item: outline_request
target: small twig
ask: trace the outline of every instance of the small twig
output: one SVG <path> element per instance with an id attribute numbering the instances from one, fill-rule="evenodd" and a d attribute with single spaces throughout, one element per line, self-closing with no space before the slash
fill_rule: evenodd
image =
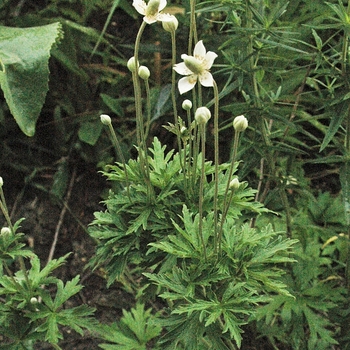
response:
<path id="1" fill-rule="evenodd" d="M 51 247 L 47 261 L 47 265 L 53 258 L 56 246 L 58 240 L 58 236 L 64 219 L 65 214 L 67 210 L 67 206 L 65 205 L 64 205 L 60 214 L 59 220 L 57 225 L 56 228 L 53 241 Z M 69 200 L 71 195 L 76 176 L 76 167 L 74 167 L 72 176 L 69 185 L 66 196 L 65 203 L 68 203 Z"/>

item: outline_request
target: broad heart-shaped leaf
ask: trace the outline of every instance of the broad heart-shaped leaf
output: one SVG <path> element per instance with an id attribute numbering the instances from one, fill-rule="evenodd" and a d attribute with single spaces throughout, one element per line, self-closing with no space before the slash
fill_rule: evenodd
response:
<path id="1" fill-rule="evenodd" d="M 38 27 L 24 28 L 17 28 L 0 26 L 0 85 L 10 110 L 22 132 L 28 136 L 33 136 L 35 132 L 35 126 L 44 102 L 48 87 L 49 71 L 48 64 L 51 47 L 61 34 L 61 24 L 57 22 L 51 24 Z"/>

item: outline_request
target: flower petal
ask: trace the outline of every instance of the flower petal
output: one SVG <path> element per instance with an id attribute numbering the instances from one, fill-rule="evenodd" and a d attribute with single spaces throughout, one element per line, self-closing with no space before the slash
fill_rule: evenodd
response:
<path id="1" fill-rule="evenodd" d="M 146 1 L 140 0 L 134 0 L 132 6 L 133 4 L 134 8 L 138 11 L 137 12 L 143 15 L 145 14 L 145 12 L 147 5 L 145 2 Z"/>
<path id="2" fill-rule="evenodd" d="M 180 79 L 178 83 L 178 87 L 180 94 L 182 94 L 191 90 L 196 84 L 197 80 L 197 76 L 195 75 L 190 75 Z"/>
<path id="3" fill-rule="evenodd" d="M 206 50 L 205 48 L 202 40 L 201 40 L 195 45 L 194 52 L 194 57 L 199 58 L 204 58 L 206 54 Z"/>
<path id="4" fill-rule="evenodd" d="M 212 87 L 214 85 L 214 81 L 213 77 L 211 73 L 207 71 L 204 71 L 203 73 L 199 75 L 199 78 L 200 84 L 206 87 Z"/>
<path id="5" fill-rule="evenodd" d="M 205 56 L 204 63 L 205 64 L 204 68 L 208 70 L 209 69 L 210 69 L 214 62 L 214 61 L 218 56 L 215 52 L 209 51 L 208 51 Z"/>
<path id="6" fill-rule="evenodd" d="M 158 16 L 144 16 L 143 19 L 147 24 L 151 24 L 157 22 L 158 20 Z"/>
<path id="7" fill-rule="evenodd" d="M 172 21 L 173 16 L 167 13 L 158 13 L 156 17 L 157 17 L 157 21 L 162 21 L 160 22 L 166 21 L 164 22 L 168 21 Z"/>
<path id="8" fill-rule="evenodd" d="M 178 74 L 185 75 L 192 75 L 193 73 L 192 71 L 188 69 L 184 62 L 180 62 L 182 63 L 175 64 L 173 68 Z"/>
<path id="9" fill-rule="evenodd" d="M 159 12 L 163 10 L 166 6 L 167 4 L 167 0 L 160 0 L 160 2 L 158 10 Z"/>

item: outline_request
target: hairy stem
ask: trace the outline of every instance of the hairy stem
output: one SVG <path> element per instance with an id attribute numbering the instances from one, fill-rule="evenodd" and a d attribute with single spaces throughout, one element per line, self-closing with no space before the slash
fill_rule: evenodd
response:
<path id="1" fill-rule="evenodd" d="M 203 205 L 204 193 L 205 171 L 205 142 L 206 144 L 205 137 L 205 124 L 200 124 L 199 127 L 200 131 L 201 151 L 201 171 L 199 197 L 199 229 L 198 227 L 200 240 L 203 248 L 203 251 L 205 262 L 207 259 L 206 247 L 203 235 Z"/>
<path id="2" fill-rule="evenodd" d="M 218 240 L 219 238 L 217 234 L 218 226 L 218 195 L 219 173 L 219 121 L 218 123 L 219 115 L 219 96 L 217 84 L 213 80 L 214 102 L 214 165 L 215 169 L 214 170 L 215 174 L 214 175 L 215 179 L 214 188 L 214 201 L 213 205 L 214 217 L 214 243 L 215 251 L 217 248 Z M 221 248 L 221 243 L 219 240 L 219 245 Z"/>
<path id="3" fill-rule="evenodd" d="M 140 79 L 138 73 L 139 62 L 138 58 L 140 43 L 141 38 L 146 25 L 146 22 L 143 21 L 140 27 L 135 41 L 134 56 L 136 66 L 136 70 L 133 71 L 132 74 L 134 89 L 135 101 L 137 138 L 138 146 L 138 150 L 140 162 L 141 172 L 144 178 L 144 180 L 147 186 L 147 195 L 149 202 L 154 202 L 154 191 L 150 180 L 148 159 L 147 156 L 147 147 L 145 138 L 143 118 L 142 109 L 142 100 L 140 83 Z"/>

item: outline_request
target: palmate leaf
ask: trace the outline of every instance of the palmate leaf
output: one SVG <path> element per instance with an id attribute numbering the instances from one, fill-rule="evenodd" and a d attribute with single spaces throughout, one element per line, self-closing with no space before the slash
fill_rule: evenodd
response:
<path id="1" fill-rule="evenodd" d="M 7 103 L 12 114 L 23 133 L 29 136 L 33 136 L 35 132 L 35 125 L 43 105 L 48 88 L 49 71 L 48 64 L 50 52 L 52 46 L 62 33 L 60 23 L 56 22 L 45 26 L 28 28 L 16 28 L 0 26 L 0 85 L 5 97 Z"/>
<path id="2" fill-rule="evenodd" d="M 160 335 L 162 328 L 154 322 L 155 316 L 151 315 L 151 309 L 145 310 L 143 304 L 137 304 L 130 312 L 123 310 L 123 316 L 120 323 L 114 323 L 110 325 L 102 325 L 97 329 L 103 339 L 115 344 L 103 344 L 99 345 L 101 348 L 109 350 L 146 350 L 148 342 Z"/>
<path id="3" fill-rule="evenodd" d="M 183 216 L 182 220 L 184 225 L 184 230 L 173 220 L 171 220 L 178 234 L 179 235 L 169 235 L 166 240 L 156 243 L 150 243 L 149 245 L 181 258 L 196 258 L 200 260 L 204 260 L 203 244 L 202 246 L 198 232 L 199 222 L 199 215 L 193 216 L 186 206 L 183 206 Z M 213 219 L 212 215 L 208 215 L 206 218 L 202 218 L 204 243 L 207 244 L 209 236 L 213 231 Z"/>
<path id="4" fill-rule="evenodd" d="M 10 277 L 5 275 L 2 275 L 0 278 L 0 295 L 4 295 L 13 294 L 17 293 L 18 290 L 18 286 L 17 281 Z"/>
<path id="5" fill-rule="evenodd" d="M 326 286 L 322 292 L 324 295 L 306 296 L 307 291 L 303 291 L 296 294 L 296 298 L 280 295 L 273 298 L 270 303 L 258 309 L 256 315 L 257 320 L 265 319 L 266 325 L 272 327 L 280 324 L 275 320 L 280 318 L 283 325 L 284 333 L 287 331 L 290 335 L 291 340 L 291 344 L 294 344 L 294 348 L 300 348 L 296 345 L 307 341 L 309 350 L 330 349 L 332 344 L 338 344 L 334 338 L 334 326 L 327 317 L 328 311 L 337 305 L 326 300 L 331 294 L 335 295 L 339 292 L 329 287 L 326 293 Z"/>
<path id="6" fill-rule="evenodd" d="M 320 315 L 316 314 L 311 308 L 305 307 L 304 306 L 303 310 L 310 332 L 310 336 L 308 342 L 308 349 L 319 349 L 318 342 L 321 338 L 321 340 L 329 345 L 332 344 L 338 344 L 338 342 L 332 337 L 333 333 L 331 330 L 327 329 L 327 327 L 331 326 L 330 322 L 325 318 Z"/>
<path id="7" fill-rule="evenodd" d="M 28 273 L 28 278 L 31 284 L 31 287 L 34 289 L 46 284 L 53 283 L 57 281 L 56 277 L 50 275 L 53 271 L 65 263 L 66 259 L 71 254 L 69 253 L 64 256 L 60 257 L 61 258 L 51 260 L 41 271 L 40 268 L 40 259 L 35 255 L 31 260 L 31 267 Z"/>
<path id="8" fill-rule="evenodd" d="M 73 280 L 69 281 L 68 281 L 65 286 L 61 280 L 60 279 L 57 283 L 57 292 L 54 301 L 54 308 L 57 309 L 62 306 L 64 302 L 65 302 L 71 297 L 79 292 L 83 287 L 83 286 L 78 284 L 80 277 L 78 274 Z"/>
<path id="9" fill-rule="evenodd" d="M 296 260 L 287 256 L 286 257 L 286 252 L 290 251 L 293 245 L 299 242 L 295 239 L 283 239 L 281 235 L 277 238 L 270 241 L 267 241 L 255 255 L 251 260 L 251 264 L 277 263 L 296 262 Z"/>
<path id="10" fill-rule="evenodd" d="M 240 347 L 242 339 L 241 333 L 243 333 L 241 326 L 246 323 L 239 318 L 239 315 L 249 315 L 251 312 L 243 306 L 245 305 L 239 306 L 240 300 L 237 300 L 237 305 L 233 305 L 222 303 L 215 301 L 197 300 L 191 304 L 185 305 L 178 308 L 173 311 L 173 314 L 186 314 L 189 316 L 196 313 L 199 313 L 199 321 L 201 322 L 205 321 L 204 327 L 207 327 L 220 320 L 220 324 L 222 324 L 221 332 L 224 333 L 229 332 L 232 339 L 234 339 L 238 347 Z M 221 319 L 223 316 L 223 322 Z"/>
<path id="11" fill-rule="evenodd" d="M 82 286 L 78 284 L 79 280 L 79 276 L 76 276 L 73 280 L 68 281 L 65 286 L 61 280 L 57 281 L 57 291 L 53 300 L 48 291 L 44 290 L 42 291 L 41 295 L 43 303 L 37 305 L 37 310 L 26 315 L 33 321 L 37 321 L 40 325 L 37 327 L 36 331 L 40 333 L 43 332 L 45 335 L 45 340 L 53 344 L 57 344 L 59 340 L 63 338 L 62 334 L 59 328 L 60 325 L 69 327 L 81 335 L 83 334 L 83 328 L 93 330 L 96 325 L 96 321 L 88 316 L 93 315 L 94 309 L 85 305 L 66 309 L 62 309 L 63 303 L 81 290 Z"/>
<path id="12" fill-rule="evenodd" d="M 41 308 L 41 310 L 34 312 L 27 316 L 33 320 L 37 320 L 42 321 L 41 325 L 37 327 L 36 331 L 45 333 L 45 340 L 53 344 L 57 344 L 59 340 L 64 338 L 59 328 L 60 325 L 69 327 L 81 335 L 83 335 L 83 328 L 93 331 L 97 324 L 95 320 L 89 317 L 94 313 L 94 309 L 85 305 L 82 305 L 74 308 L 52 311 L 47 308 Z"/>
<path id="13" fill-rule="evenodd" d="M 166 168 L 168 163 L 172 156 L 173 152 L 173 150 L 166 154 L 165 153 L 166 145 L 162 146 L 162 145 L 159 140 L 155 137 L 152 143 L 153 147 L 149 148 L 150 152 L 153 154 L 153 158 L 149 158 L 149 163 L 156 173 L 161 174 Z"/>
<path id="14" fill-rule="evenodd" d="M 145 344 L 152 339 L 160 335 L 161 330 L 160 326 L 154 323 L 152 325 L 152 320 L 154 317 L 151 313 L 151 309 L 145 310 L 143 304 L 137 304 L 135 308 L 134 308 L 129 312 L 123 310 L 123 316 L 121 322 L 131 330 L 136 336 L 140 343 Z"/>
<path id="15" fill-rule="evenodd" d="M 144 273 L 145 276 L 158 285 L 165 288 L 169 289 L 169 292 L 160 293 L 160 297 L 170 300 L 182 300 L 194 297 L 194 293 L 195 285 L 190 281 L 190 277 L 186 271 L 176 266 L 174 266 L 171 272 L 159 274 Z"/>
<path id="16" fill-rule="evenodd" d="M 116 324 L 115 326 L 111 325 L 109 331 L 106 326 L 104 330 L 105 330 L 106 334 L 104 335 L 106 339 L 105 340 L 115 341 L 115 344 L 99 344 L 99 347 L 106 350 L 146 350 L 146 349 L 145 345 L 142 345 L 137 342 L 137 340 L 130 338 L 126 336 L 121 332 L 116 329 Z M 109 335 L 112 337 L 108 338 L 108 336 Z"/>
<path id="17" fill-rule="evenodd" d="M 145 208 L 144 210 L 140 212 L 139 216 L 135 219 L 131 221 L 130 220 L 130 225 L 128 229 L 125 234 L 126 235 L 128 235 L 132 233 L 136 233 L 142 225 L 143 230 L 146 230 L 147 228 L 149 216 L 150 216 L 152 212 L 152 208 Z"/>
<path id="18" fill-rule="evenodd" d="M 242 339 L 241 333 L 243 333 L 243 330 L 239 327 L 244 324 L 244 322 L 240 322 L 237 318 L 232 312 L 228 311 L 224 311 L 223 313 L 224 321 L 224 327 L 223 332 L 225 332 L 229 331 L 230 332 L 230 336 L 234 339 L 239 349 L 241 347 L 241 343 Z"/>
<path id="19" fill-rule="evenodd" d="M 171 315 L 161 323 L 167 328 L 167 331 L 158 343 L 161 345 L 161 349 L 168 350 L 186 349 L 187 350 L 197 350 L 202 349 L 200 341 L 206 331 L 203 323 L 199 321 L 198 312 L 188 315 Z"/>

